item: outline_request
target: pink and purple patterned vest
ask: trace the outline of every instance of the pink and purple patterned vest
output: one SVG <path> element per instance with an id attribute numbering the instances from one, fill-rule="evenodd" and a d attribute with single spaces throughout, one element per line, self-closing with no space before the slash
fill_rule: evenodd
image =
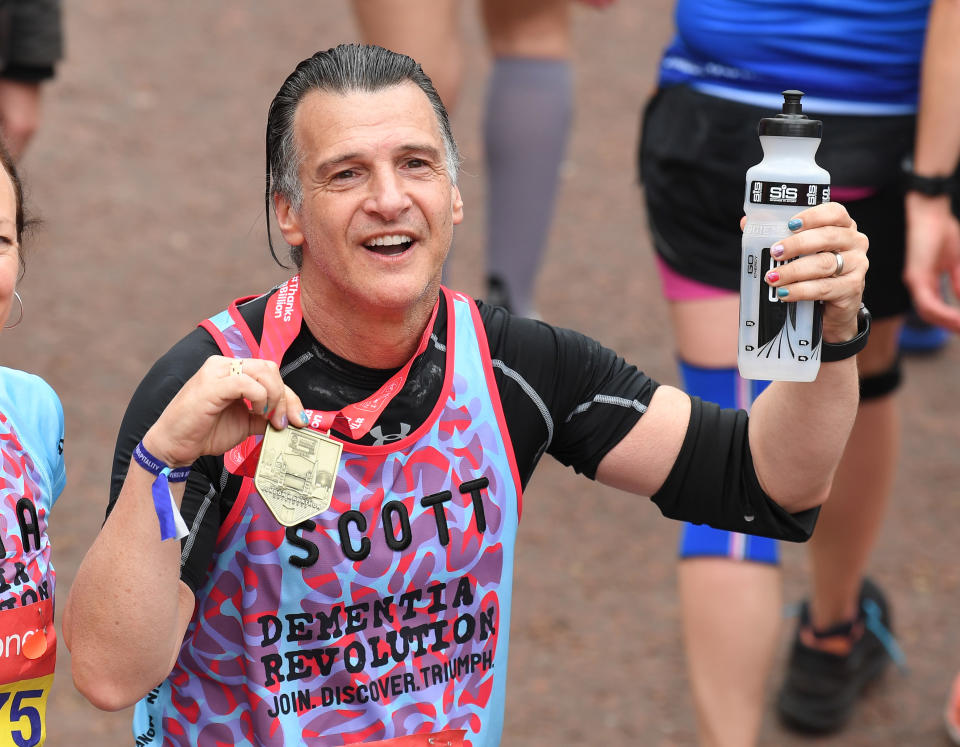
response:
<path id="1" fill-rule="evenodd" d="M 63 412 L 57 395 L 41 378 L 21 371 L 0 367 L 0 745 L 42 746 L 46 739 L 46 706 L 54 675 L 56 647 L 53 604 L 55 576 L 47 530 L 50 510 L 65 486 L 63 451 Z"/>
<path id="2" fill-rule="evenodd" d="M 138 704 L 133 725 L 138 744 L 215 745 L 343 745 L 449 730 L 466 730 L 466 744 L 478 747 L 498 744 L 502 728 L 508 653 L 514 543 L 520 511 L 520 482 L 495 383 L 484 329 L 473 300 L 444 288 L 441 298 L 447 309 L 446 371 L 441 395 L 427 422 L 406 437 L 380 446 L 344 445 L 330 508 L 291 529 L 278 524 L 248 477 L 221 529 L 207 584 L 197 592 L 197 606 L 170 677 Z M 259 348 L 234 305 L 203 324 L 228 356 L 255 357 Z"/>

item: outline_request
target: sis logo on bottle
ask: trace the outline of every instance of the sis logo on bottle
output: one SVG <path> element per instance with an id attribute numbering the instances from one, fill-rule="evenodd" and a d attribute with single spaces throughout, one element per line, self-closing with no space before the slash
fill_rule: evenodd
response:
<path id="1" fill-rule="evenodd" d="M 805 207 L 811 206 L 830 201 L 830 184 L 784 183 L 776 183 L 756 180 L 751 183 L 750 200 L 752 204 Z"/>

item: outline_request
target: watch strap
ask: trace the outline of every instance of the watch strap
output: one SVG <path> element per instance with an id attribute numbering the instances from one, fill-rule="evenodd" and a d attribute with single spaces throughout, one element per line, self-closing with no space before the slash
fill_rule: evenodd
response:
<path id="1" fill-rule="evenodd" d="M 928 176 L 917 174 L 913 169 L 912 160 L 906 159 L 903 164 L 904 191 L 917 192 L 932 197 L 955 194 L 958 190 L 955 175 L 951 174 L 946 175 Z"/>
<path id="2" fill-rule="evenodd" d="M 871 316 L 865 305 L 861 304 L 857 317 L 858 331 L 857 335 L 851 339 L 840 343 L 831 343 L 824 340 L 821 345 L 821 363 L 834 362 L 846 359 L 854 356 L 863 350 L 869 337 L 871 322 Z"/>

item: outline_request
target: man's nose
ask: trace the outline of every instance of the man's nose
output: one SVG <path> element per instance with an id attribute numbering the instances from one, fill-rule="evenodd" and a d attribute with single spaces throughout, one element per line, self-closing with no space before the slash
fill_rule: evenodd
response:
<path id="1" fill-rule="evenodd" d="M 396 219 L 408 209 L 412 203 L 402 178 L 391 168 L 384 168 L 376 172 L 370 182 L 370 192 L 364 204 L 364 208 L 367 212 L 376 214 L 388 221 Z"/>

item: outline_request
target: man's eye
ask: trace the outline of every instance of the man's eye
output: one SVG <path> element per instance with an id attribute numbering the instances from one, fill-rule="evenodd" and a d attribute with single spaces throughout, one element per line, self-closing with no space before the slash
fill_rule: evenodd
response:
<path id="1" fill-rule="evenodd" d="M 410 159 L 407 163 L 408 168 L 421 168 L 426 166 L 426 162 L 421 159 Z"/>
<path id="2" fill-rule="evenodd" d="M 344 180 L 352 178 L 355 176 L 355 171 L 351 169 L 348 169 L 341 171 L 334 174 L 334 180 Z"/>

